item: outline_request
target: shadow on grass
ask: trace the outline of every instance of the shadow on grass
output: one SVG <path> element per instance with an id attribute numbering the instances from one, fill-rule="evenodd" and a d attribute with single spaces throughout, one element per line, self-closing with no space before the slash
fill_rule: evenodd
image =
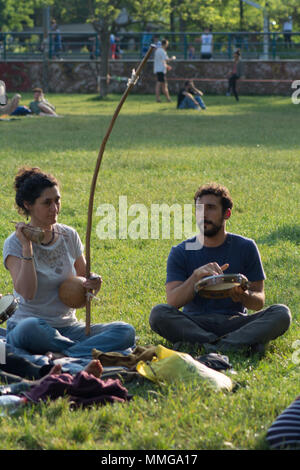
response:
<path id="1" fill-rule="evenodd" d="M 131 95 L 130 100 L 122 109 L 111 133 L 107 148 L 120 152 L 139 148 L 159 155 L 160 149 L 179 149 L 185 147 L 231 147 L 234 153 L 239 147 L 259 148 L 265 151 L 298 149 L 298 129 L 297 122 L 299 107 L 287 101 L 287 97 L 241 97 L 241 103 L 235 103 L 232 99 L 221 96 L 207 96 L 207 111 L 177 110 L 176 103 L 162 104 L 154 108 L 153 97 L 136 95 Z M 48 150 L 56 152 L 73 151 L 97 151 L 112 119 L 114 111 L 122 95 L 110 95 L 102 101 L 97 94 L 80 97 L 79 106 L 87 112 L 90 107 L 90 114 L 66 114 L 62 119 L 44 118 L 30 119 L 24 118 L 5 126 L 5 133 L 1 142 L 3 151 L 10 151 L 12 142 L 24 152 L 32 153 L 32 142 L 28 137 L 29 133 L 35 141 L 34 150 L 39 153 Z M 69 102 L 77 102 L 72 94 Z M 64 95 L 64 99 L 69 99 Z"/>
<path id="2" fill-rule="evenodd" d="M 155 113 L 143 114 L 120 114 L 111 133 L 107 147 L 124 151 L 138 147 L 156 151 L 161 148 L 199 147 L 206 147 L 229 146 L 234 149 L 240 147 L 256 148 L 258 145 L 268 151 L 281 149 L 290 150 L 298 148 L 297 127 L 293 116 L 285 119 L 285 125 L 282 125 L 281 117 L 276 115 L 268 122 L 259 113 L 251 112 L 234 115 L 210 115 L 206 113 L 191 110 L 191 112 L 182 111 L 172 114 Z M 3 142 L 3 150 L 11 148 L 11 140 L 23 150 L 32 152 L 32 145 L 28 138 L 28 132 L 35 137 L 35 150 L 46 149 L 53 151 L 61 151 L 76 150 L 93 151 L 98 148 L 108 128 L 111 117 L 106 115 L 94 115 L 86 116 L 76 115 L 57 120 L 35 120 L 34 127 L 29 120 L 16 122 L 5 129 L 7 135 Z M 38 135 L 43 135 L 42 143 L 37 139 Z"/>
<path id="3" fill-rule="evenodd" d="M 278 230 L 272 232 L 258 239 L 258 243 L 263 244 L 274 245 L 279 242 L 284 241 L 290 241 L 296 244 L 300 244 L 300 226 L 298 225 L 294 225 L 290 226 L 287 226 L 279 227 Z"/>

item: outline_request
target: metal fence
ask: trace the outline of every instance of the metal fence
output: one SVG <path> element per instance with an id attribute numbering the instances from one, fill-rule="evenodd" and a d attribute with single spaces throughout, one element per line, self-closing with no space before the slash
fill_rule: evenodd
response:
<path id="1" fill-rule="evenodd" d="M 101 58 L 101 41 L 96 33 L 77 32 L 71 33 L 49 33 L 46 37 L 41 33 L 17 32 L 0 33 L 0 61 L 25 60 L 97 60 Z M 296 32 L 289 36 L 282 33 L 242 32 L 212 32 L 213 40 L 212 60 L 225 60 L 232 59 L 235 48 L 240 48 L 243 59 L 266 60 L 300 59 L 300 33 Z M 155 32 L 157 33 L 121 33 L 110 44 L 110 58 L 117 60 L 135 60 L 141 58 L 151 43 L 159 44 L 164 37 L 169 40 L 168 55 L 175 55 L 178 60 L 201 60 L 203 56 L 201 51 L 202 33 L 191 32 L 185 33 Z"/>

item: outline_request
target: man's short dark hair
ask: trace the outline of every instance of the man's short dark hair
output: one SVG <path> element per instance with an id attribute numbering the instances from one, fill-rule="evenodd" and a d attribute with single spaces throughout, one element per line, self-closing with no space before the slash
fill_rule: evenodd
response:
<path id="1" fill-rule="evenodd" d="M 221 198 L 221 202 L 224 214 L 227 209 L 232 209 L 233 205 L 233 201 L 228 189 L 224 186 L 221 185 L 217 183 L 209 183 L 199 187 L 195 194 L 194 199 L 195 203 L 196 203 L 198 199 L 205 195 L 213 195 L 217 197 Z"/>

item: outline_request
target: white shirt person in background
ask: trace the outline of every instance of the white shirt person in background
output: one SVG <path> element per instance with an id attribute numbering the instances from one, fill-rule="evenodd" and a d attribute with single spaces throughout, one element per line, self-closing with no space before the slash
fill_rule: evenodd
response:
<path id="1" fill-rule="evenodd" d="M 210 29 L 206 28 L 204 32 L 201 36 L 201 59 L 211 59 L 213 50 L 213 36 Z"/>
<path id="2" fill-rule="evenodd" d="M 172 102 L 169 94 L 167 81 L 166 76 L 168 70 L 172 70 L 168 63 L 171 60 L 175 60 L 176 57 L 169 58 L 166 51 L 168 47 L 169 43 L 165 38 L 161 43 L 161 47 L 158 47 L 155 52 L 154 59 L 154 73 L 156 76 L 157 81 L 156 82 L 155 92 L 156 96 L 156 101 L 161 103 L 160 96 L 161 91 L 163 92 L 168 102 Z"/>
<path id="3" fill-rule="evenodd" d="M 293 26 L 292 17 L 290 16 L 284 21 L 283 25 L 283 29 L 284 39 L 285 44 L 288 48 L 291 47 L 292 43 L 292 41 L 291 39 Z"/>

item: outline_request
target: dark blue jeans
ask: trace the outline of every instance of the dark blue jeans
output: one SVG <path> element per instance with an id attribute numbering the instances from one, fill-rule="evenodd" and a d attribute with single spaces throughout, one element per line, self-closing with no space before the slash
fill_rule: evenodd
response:
<path id="1" fill-rule="evenodd" d="M 84 324 L 79 322 L 74 325 L 57 329 L 50 326 L 45 320 L 38 318 L 30 317 L 15 324 L 8 322 L 7 329 L 7 343 L 17 348 L 24 349 L 34 354 L 44 354 L 49 351 L 54 352 L 59 352 L 71 357 L 88 358 L 92 358 L 92 348 L 106 352 L 112 351 L 117 352 L 124 352 L 135 345 L 135 329 L 130 325 L 123 322 L 116 322 L 91 325 L 91 331 L 90 336 L 86 336 Z"/>

